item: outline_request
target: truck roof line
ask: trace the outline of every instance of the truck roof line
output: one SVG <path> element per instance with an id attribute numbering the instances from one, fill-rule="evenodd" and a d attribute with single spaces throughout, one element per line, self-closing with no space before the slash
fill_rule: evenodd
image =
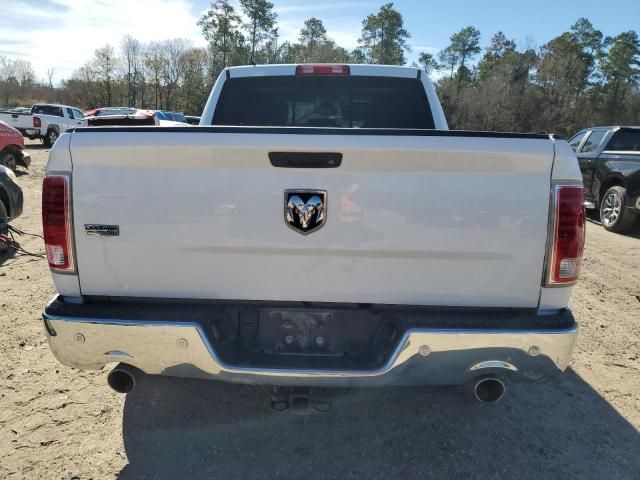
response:
<path id="1" fill-rule="evenodd" d="M 227 67 L 227 76 L 232 78 L 256 76 L 295 76 L 298 65 L 337 65 L 349 67 L 350 76 L 382 76 L 412 78 L 416 78 L 420 69 L 416 67 L 389 65 L 363 64 L 332 63 L 326 64 L 278 64 L 250 65 Z"/>

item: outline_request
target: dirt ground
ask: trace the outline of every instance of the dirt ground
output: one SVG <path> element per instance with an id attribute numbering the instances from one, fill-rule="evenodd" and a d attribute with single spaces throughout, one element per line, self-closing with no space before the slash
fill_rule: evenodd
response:
<path id="1" fill-rule="evenodd" d="M 465 390 L 450 388 L 407 388 L 330 392 L 333 410 L 322 414 L 272 413 L 267 389 L 201 381 L 147 377 L 127 397 L 113 393 L 106 383 L 107 371 L 76 371 L 59 365 L 48 349 L 39 312 L 55 293 L 45 260 L 17 255 L 0 261 L 0 478 L 60 479 L 149 478 L 438 478 L 467 479 L 519 478 L 640 479 L 640 236 L 613 235 L 592 221 L 588 226 L 585 264 L 581 281 L 574 290 L 571 306 L 581 327 L 572 365 L 559 384 L 513 385 L 499 404 L 477 404 Z M 31 169 L 18 177 L 25 194 L 25 213 L 13 225 L 29 233 L 40 233 L 40 188 L 48 151 L 35 143 L 28 146 L 34 160 Z M 44 245 L 38 237 L 19 237 L 24 249 L 41 253 Z"/>

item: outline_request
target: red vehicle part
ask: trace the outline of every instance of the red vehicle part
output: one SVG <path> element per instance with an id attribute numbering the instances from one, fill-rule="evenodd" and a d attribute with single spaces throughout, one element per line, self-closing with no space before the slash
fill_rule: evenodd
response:
<path id="1" fill-rule="evenodd" d="M 85 111 L 84 115 L 89 126 L 151 126 L 159 124 L 155 112 L 149 110 L 145 110 L 133 108 L 121 107 L 107 107 Z"/>
<path id="2" fill-rule="evenodd" d="M 17 165 L 22 165 L 28 168 L 28 163 L 29 157 L 24 155 L 24 139 L 21 133 L 17 130 L 4 122 L 0 121 L 0 164 L 13 170 L 15 170 Z"/>

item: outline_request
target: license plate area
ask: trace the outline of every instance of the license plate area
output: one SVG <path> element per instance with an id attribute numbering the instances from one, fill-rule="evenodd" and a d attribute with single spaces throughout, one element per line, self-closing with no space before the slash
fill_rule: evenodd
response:
<path id="1" fill-rule="evenodd" d="M 401 334 L 393 316 L 363 308 L 314 308 L 310 306 L 280 307 L 244 308 L 227 310 L 224 316 L 211 324 L 213 332 L 212 339 L 217 353 L 225 363 L 241 366 L 246 365 L 268 367 L 315 369 L 369 369 L 382 366 L 396 346 Z"/>
<path id="2" fill-rule="evenodd" d="M 351 317 L 346 316 L 343 312 L 304 310 L 275 310 L 265 309 L 260 312 L 260 327 L 257 340 L 263 347 L 264 353 L 272 355 L 320 355 L 339 356 L 356 354 L 366 346 L 368 338 L 372 333 L 369 328 L 364 328 L 363 322 Z"/>

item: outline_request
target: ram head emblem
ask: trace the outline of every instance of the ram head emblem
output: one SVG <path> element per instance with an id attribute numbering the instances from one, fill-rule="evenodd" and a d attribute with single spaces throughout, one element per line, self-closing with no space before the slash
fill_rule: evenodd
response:
<path id="1" fill-rule="evenodd" d="M 316 190 L 287 190 L 285 193 L 285 223 L 292 229 L 302 234 L 306 235 L 320 228 L 324 225 L 326 218 L 326 191 Z"/>

